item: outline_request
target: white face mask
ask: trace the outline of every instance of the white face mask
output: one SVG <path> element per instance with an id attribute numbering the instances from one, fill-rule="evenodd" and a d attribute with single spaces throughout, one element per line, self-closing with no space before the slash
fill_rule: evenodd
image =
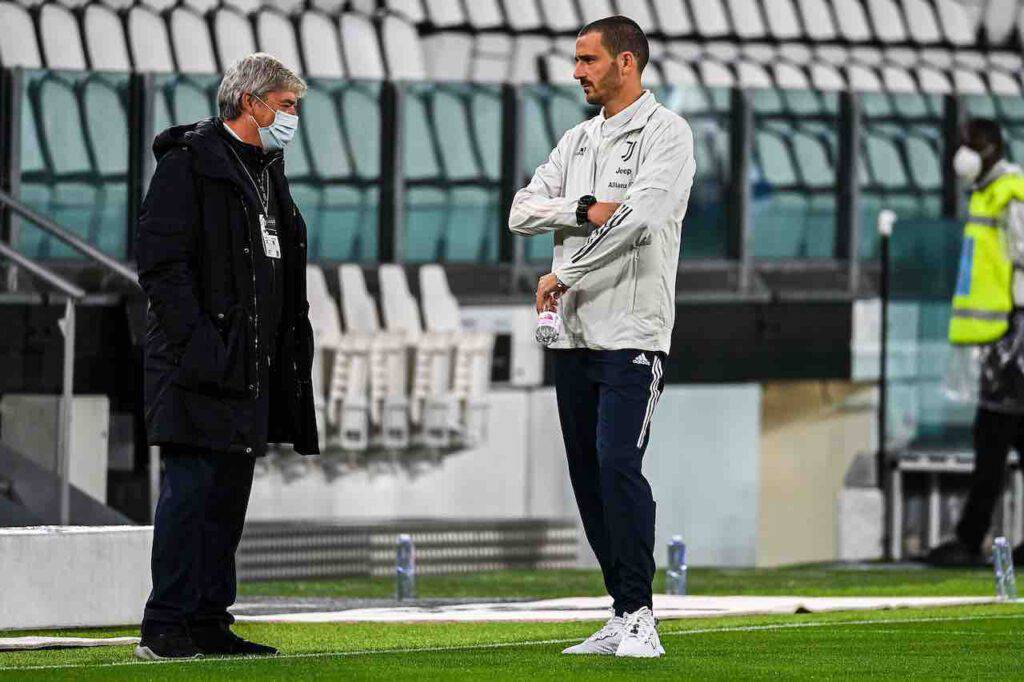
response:
<path id="1" fill-rule="evenodd" d="M 982 159 L 980 154 L 976 151 L 966 146 L 960 146 L 954 156 L 953 161 L 953 169 L 957 176 L 967 183 L 974 183 L 978 178 L 981 172 L 982 164 Z"/>
<path id="2" fill-rule="evenodd" d="M 255 118 L 250 115 L 257 127 L 262 146 L 265 152 L 281 150 L 292 140 L 296 132 L 298 124 L 298 116 L 277 110 L 273 110 L 269 105 L 257 96 L 252 96 L 276 113 L 274 120 L 268 127 L 260 127 Z"/>

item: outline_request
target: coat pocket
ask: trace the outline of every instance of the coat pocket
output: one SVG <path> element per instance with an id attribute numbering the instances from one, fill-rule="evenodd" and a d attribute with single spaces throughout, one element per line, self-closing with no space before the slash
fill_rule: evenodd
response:
<path id="1" fill-rule="evenodd" d="M 209 318 L 204 315 L 194 330 L 182 353 L 173 382 L 188 390 L 216 397 L 244 397 L 247 393 L 246 369 L 247 343 L 246 316 L 240 306 L 226 314 L 220 331 Z"/>

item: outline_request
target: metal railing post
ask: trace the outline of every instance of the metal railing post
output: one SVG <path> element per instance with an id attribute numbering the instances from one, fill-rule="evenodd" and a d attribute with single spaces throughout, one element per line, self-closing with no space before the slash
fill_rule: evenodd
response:
<path id="1" fill-rule="evenodd" d="M 502 85 L 501 113 L 501 178 L 500 201 L 501 210 L 499 228 L 499 262 L 510 263 L 515 261 L 516 253 L 514 236 L 507 228 L 506 222 L 511 208 L 514 196 L 519 187 L 521 175 L 523 146 L 521 131 L 522 106 L 519 88 L 511 84 Z"/>
<path id="2" fill-rule="evenodd" d="M 836 233 L 834 257 L 838 260 L 847 260 L 848 290 L 853 294 L 858 290 L 860 275 L 860 264 L 859 253 L 860 231 L 858 208 L 860 203 L 860 193 L 858 169 L 860 162 L 860 145 L 862 126 L 860 97 L 857 93 L 846 91 L 839 94 L 838 158 L 836 172 Z"/>
<path id="3" fill-rule="evenodd" d="M 16 197 L 20 196 L 21 176 L 21 121 L 24 77 L 21 68 L 11 68 L 0 71 L 0 150 L 0 189 Z M 0 205 L 0 240 L 15 246 L 18 242 L 20 230 L 19 219 L 12 211 L 4 210 Z M 18 286 L 18 268 L 9 264 L 4 265 L 4 288 L 8 291 L 16 291 Z"/>
<path id="4" fill-rule="evenodd" d="M 752 151 L 753 113 L 748 93 L 737 87 L 731 92 L 730 123 L 730 200 L 727 205 L 727 257 L 739 263 L 739 291 L 748 291 L 752 284 L 753 252 L 753 240 L 751 214 L 750 164 Z"/>
<path id="5" fill-rule="evenodd" d="M 380 102 L 381 126 L 381 161 L 380 165 L 381 183 L 378 235 L 378 261 L 400 263 L 404 260 L 405 196 L 405 185 L 403 157 L 404 151 L 404 86 L 393 82 L 384 82 L 381 87 Z"/>
<path id="6" fill-rule="evenodd" d="M 62 384 L 62 393 L 59 405 L 58 452 L 60 488 L 60 525 L 65 526 L 70 525 L 70 445 L 73 399 L 75 328 L 76 310 L 74 298 L 68 297 L 65 303 L 65 315 L 59 324 L 64 338 Z"/>

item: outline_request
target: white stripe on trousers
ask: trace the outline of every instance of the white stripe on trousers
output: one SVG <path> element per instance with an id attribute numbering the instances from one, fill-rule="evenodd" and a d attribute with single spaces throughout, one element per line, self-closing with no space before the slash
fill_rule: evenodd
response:
<path id="1" fill-rule="evenodd" d="M 650 387 L 650 394 L 643 422 L 636 446 L 640 448 L 642 445 L 660 394 L 658 387 L 662 374 L 660 358 L 656 353 L 652 365 L 652 379 Z"/>

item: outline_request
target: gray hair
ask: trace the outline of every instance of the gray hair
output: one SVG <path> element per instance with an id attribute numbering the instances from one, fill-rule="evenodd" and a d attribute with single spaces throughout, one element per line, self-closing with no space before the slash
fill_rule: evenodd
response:
<path id="1" fill-rule="evenodd" d="M 278 59 L 266 53 L 254 53 L 240 60 L 227 69 L 220 84 L 217 95 L 218 104 L 221 120 L 233 120 L 242 114 L 241 101 L 242 96 L 247 93 L 262 97 L 269 92 L 282 90 L 296 93 L 299 98 L 307 92 L 307 85 L 304 80 L 282 64 Z"/>

